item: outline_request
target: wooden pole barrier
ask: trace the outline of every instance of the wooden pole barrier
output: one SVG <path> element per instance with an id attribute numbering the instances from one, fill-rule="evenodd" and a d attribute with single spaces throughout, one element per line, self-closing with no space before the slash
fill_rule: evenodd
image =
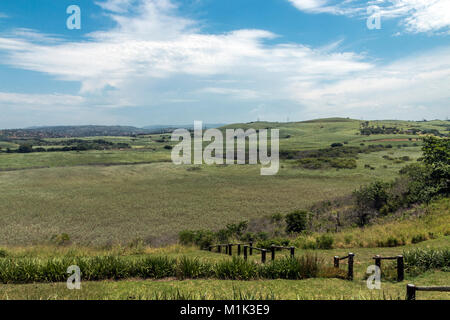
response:
<path id="1" fill-rule="evenodd" d="M 351 280 L 353 280 L 354 275 L 353 273 L 354 257 L 355 255 L 353 253 L 349 253 L 348 262 L 348 278 Z"/>
<path id="2" fill-rule="evenodd" d="M 294 258 L 295 256 L 295 247 L 291 246 L 293 247 L 290 247 L 290 250 L 291 258 Z"/>
<path id="3" fill-rule="evenodd" d="M 271 247 L 271 259 L 272 261 L 275 260 L 275 248 L 273 244 Z"/>
<path id="4" fill-rule="evenodd" d="M 375 258 L 375 265 L 380 268 L 381 271 L 381 257 L 378 255 L 376 255 Z"/>
<path id="5" fill-rule="evenodd" d="M 397 280 L 398 282 L 402 282 L 404 279 L 404 258 L 402 255 L 398 255 L 400 256 L 397 256 Z"/>
<path id="6" fill-rule="evenodd" d="M 237 247 L 237 253 L 239 257 L 241 254 L 241 244 L 238 244 Z"/>
<path id="7" fill-rule="evenodd" d="M 253 254 L 253 242 L 250 242 L 250 244 L 249 255 L 252 256 Z"/>
<path id="8" fill-rule="evenodd" d="M 244 260 L 247 260 L 247 254 L 248 246 L 246 245 L 244 245 Z"/>
<path id="9" fill-rule="evenodd" d="M 229 246 L 227 245 L 225 245 L 225 254 L 229 254 L 228 253 Z"/>
<path id="10" fill-rule="evenodd" d="M 412 284 L 408 284 L 407 287 L 407 293 L 406 300 L 416 300 L 416 286 Z"/>
<path id="11" fill-rule="evenodd" d="M 221 245 L 218 245 L 218 251 L 216 252 L 221 253 Z"/>
<path id="12" fill-rule="evenodd" d="M 232 255 L 232 246 L 234 245 L 230 244 L 228 246 L 228 253 L 231 257 Z"/>
<path id="13" fill-rule="evenodd" d="M 209 246 L 208 250 L 211 252 L 212 250 L 212 246 Z"/>
<path id="14" fill-rule="evenodd" d="M 262 249 L 261 252 L 261 262 L 264 263 L 266 262 L 266 254 L 267 250 L 266 249 Z"/>
<path id="15" fill-rule="evenodd" d="M 339 264 L 340 264 L 339 260 L 339 256 L 335 256 L 334 259 L 334 266 L 335 268 L 339 268 Z"/>

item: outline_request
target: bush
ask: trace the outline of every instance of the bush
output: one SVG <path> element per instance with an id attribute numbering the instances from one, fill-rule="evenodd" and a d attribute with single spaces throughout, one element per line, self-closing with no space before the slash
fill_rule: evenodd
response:
<path id="1" fill-rule="evenodd" d="M 332 143 L 331 146 L 332 148 L 341 147 L 345 146 L 341 143 Z"/>
<path id="2" fill-rule="evenodd" d="M 427 237 L 426 236 L 422 234 L 417 234 L 419 235 L 414 235 L 412 238 L 411 242 L 414 244 L 416 244 L 427 240 Z"/>
<path id="3" fill-rule="evenodd" d="M 199 261 L 201 260 L 184 257 L 182 257 L 178 262 L 176 274 L 178 279 L 195 279 L 208 277 L 212 275 L 212 266 L 201 262 Z"/>
<path id="4" fill-rule="evenodd" d="M 259 277 L 259 268 L 257 264 L 253 262 L 248 262 L 240 258 L 234 257 L 231 261 L 223 261 L 216 264 L 215 269 L 215 275 L 218 279 L 229 280 L 248 280 L 255 279 Z"/>
<path id="5" fill-rule="evenodd" d="M 323 249 L 328 250 L 333 248 L 333 246 L 334 240 L 332 236 L 328 234 L 323 234 L 316 239 L 317 246 L 319 249 Z"/>
<path id="6" fill-rule="evenodd" d="M 269 239 L 263 240 L 257 242 L 255 246 L 264 249 L 270 249 L 272 244 L 278 246 L 283 246 L 287 247 L 290 246 L 290 240 L 285 238 L 273 238 Z"/>
<path id="7" fill-rule="evenodd" d="M 202 249 L 206 249 L 207 248 L 214 243 L 215 235 L 212 231 L 205 230 L 201 230 L 195 231 L 184 230 L 179 233 L 179 242 L 184 245 L 190 245 L 194 244 L 198 246 Z"/>
<path id="8" fill-rule="evenodd" d="M 286 215 L 285 220 L 287 225 L 286 228 L 286 232 L 289 233 L 299 233 L 306 229 L 308 220 L 308 212 L 304 211 L 296 211 Z"/>
<path id="9" fill-rule="evenodd" d="M 446 248 L 442 249 L 417 249 L 403 252 L 403 254 L 405 261 L 405 267 L 407 272 L 416 273 L 421 273 L 426 271 L 435 269 L 448 270 L 450 267 L 450 248 Z"/>
<path id="10" fill-rule="evenodd" d="M 63 234 L 53 235 L 50 239 L 50 241 L 55 244 L 60 246 L 67 245 L 71 243 L 69 235 L 66 233 L 61 233 Z"/>

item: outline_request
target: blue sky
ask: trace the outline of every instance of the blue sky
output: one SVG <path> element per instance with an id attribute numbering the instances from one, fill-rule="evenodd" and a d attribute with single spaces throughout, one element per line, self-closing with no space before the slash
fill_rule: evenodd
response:
<path id="1" fill-rule="evenodd" d="M 343 1 L 321 0 L 73 0 L 0 0 L 0 129 L 44 125 L 106 124 L 114 125 L 187 124 L 197 120 L 211 123 L 244 122 L 259 120 L 274 121 L 293 121 L 335 116 L 363 119 L 444 119 L 449 116 L 450 86 L 450 0 L 349 0 Z M 69 30 L 66 26 L 68 5 L 78 5 L 81 10 L 81 30 Z M 373 21 L 380 16 L 381 29 L 368 29 L 367 20 Z M 376 16 L 369 17 L 368 7 L 374 8 Z"/>

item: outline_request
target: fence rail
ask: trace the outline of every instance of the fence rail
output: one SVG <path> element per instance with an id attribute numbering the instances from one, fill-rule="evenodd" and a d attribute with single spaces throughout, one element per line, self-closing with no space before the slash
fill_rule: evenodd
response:
<path id="1" fill-rule="evenodd" d="M 379 255 L 377 255 L 372 258 L 375 260 L 375 265 L 381 269 L 381 261 L 384 260 L 397 260 L 397 281 L 400 282 L 404 280 L 404 257 L 401 255 L 390 257 L 382 257 Z"/>
<path id="2" fill-rule="evenodd" d="M 424 287 L 416 286 L 413 284 L 408 284 L 407 287 L 407 294 L 406 299 L 409 300 L 416 300 L 416 292 L 419 291 L 425 291 L 444 292 L 450 292 L 450 286 L 434 287 Z"/>

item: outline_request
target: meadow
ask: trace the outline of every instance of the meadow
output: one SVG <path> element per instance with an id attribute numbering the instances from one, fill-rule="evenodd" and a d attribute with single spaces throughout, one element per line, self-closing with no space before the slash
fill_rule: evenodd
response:
<path id="1" fill-rule="evenodd" d="M 228 256 L 177 244 L 179 231 L 201 229 L 218 230 L 229 224 L 310 208 L 320 203 L 346 197 L 355 190 L 376 180 L 391 181 L 400 175 L 398 170 L 422 157 L 420 136 L 416 134 L 381 134 L 366 136 L 360 134 L 361 121 L 346 119 L 326 119 L 299 123 L 265 123 L 236 124 L 221 128 L 280 128 L 280 151 L 301 151 L 328 148 L 335 142 L 350 147 L 384 146 L 378 151 L 357 154 L 355 169 L 324 168 L 313 170 L 300 167 L 297 160 L 282 159 L 278 176 L 261 176 L 258 165 L 175 166 L 170 160 L 170 135 L 141 135 L 130 137 L 99 137 L 113 143 L 123 142 L 131 145 L 130 149 L 95 150 L 62 152 L 0 153 L 0 259 L 37 260 L 111 256 L 132 259 L 163 256 L 172 259 L 190 258 L 213 263 L 231 260 Z M 331 250 L 312 250 L 331 266 L 333 255 L 344 255 L 351 251 L 357 255 L 355 266 L 355 281 L 323 277 L 301 280 L 273 279 L 258 280 L 178 279 L 171 277 L 158 280 L 131 277 L 119 280 L 83 281 L 83 290 L 68 291 L 63 283 L 0 284 L 0 299 L 284 299 L 404 299 L 405 284 L 386 280 L 381 291 L 368 291 L 365 282 L 365 271 L 374 254 L 393 255 L 417 248 L 450 248 L 449 198 L 413 208 L 402 214 L 385 217 L 362 229 L 352 225 L 332 235 L 334 244 Z M 400 121 L 379 121 L 370 124 L 376 126 L 445 131 L 447 121 L 410 122 Z M 442 270 L 431 270 L 417 275 L 407 275 L 407 280 L 419 285 L 449 285 L 450 274 Z M 293 240 L 300 255 L 312 252 L 301 247 L 304 241 L 316 241 L 320 233 L 310 233 Z M 449 299 L 446 293 L 421 293 L 419 299 Z M 19 147 L 14 141 L 0 141 L 1 150 Z M 387 247 L 382 244 L 390 237 L 401 241 L 394 247 Z M 56 145 L 63 142 L 63 138 L 47 139 Z M 253 255 L 249 260 L 257 262 L 259 258 Z M 81 138 L 88 141 L 98 137 Z"/>
<path id="2" fill-rule="evenodd" d="M 96 137 L 116 142 L 127 142 L 133 149 L 100 151 L 19 153 L 0 153 L 0 223 L 5 227 L 0 230 L 0 243 L 11 245 L 38 244 L 48 242 L 52 236 L 64 233 L 69 235 L 71 241 L 77 244 L 104 245 L 129 242 L 140 239 L 149 244 L 158 246 L 176 242 L 178 232 L 184 229 L 201 228 L 218 229 L 226 224 L 276 213 L 286 213 L 298 209 L 306 209 L 315 203 L 347 195 L 360 186 L 376 179 L 392 180 L 404 163 L 383 159 L 386 155 L 396 157 L 409 156 L 412 162 L 421 156 L 420 146 L 408 138 L 416 140 L 417 136 L 390 135 L 390 139 L 384 135 L 367 137 L 359 134 L 360 121 L 343 119 L 332 119 L 316 122 L 280 124 L 268 123 L 245 124 L 240 127 L 268 128 L 276 126 L 280 128 L 280 150 L 304 150 L 327 147 L 334 142 L 346 143 L 350 146 L 377 144 L 392 144 L 393 148 L 378 152 L 359 154 L 357 161 L 357 168 L 352 170 L 339 170 L 335 169 L 313 170 L 300 168 L 292 161 L 283 159 L 278 176 L 260 177 L 259 166 L 175 166 L 170 161 L 170 150 L 163 147 L 171 143 L 168 135 L 146 135 L 134 137 Z M 402 122 L 405 129 L 418 123 Z M 426 127 L 433 126 L 439 128 L 438 124 L 423 123 Z"/>

